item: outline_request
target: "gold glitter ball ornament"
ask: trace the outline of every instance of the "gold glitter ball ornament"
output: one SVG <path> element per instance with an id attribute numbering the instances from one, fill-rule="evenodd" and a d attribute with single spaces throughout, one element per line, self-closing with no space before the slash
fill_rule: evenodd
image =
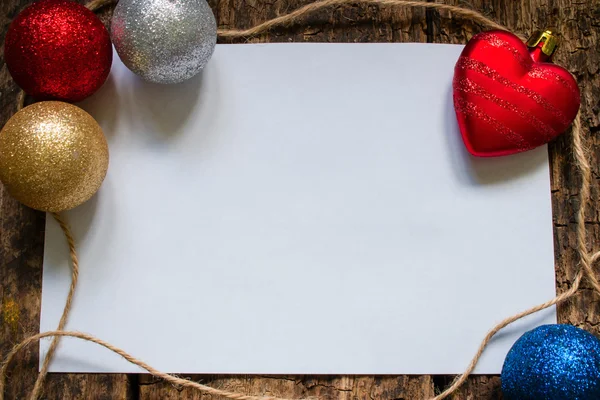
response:
<path id="1" fill-rule="evenodd" d="M 55 101 L 47 101 L 33 104 L 19 111 L 8 121 L 0 133 L 0 179 L 9 193 L 15 198 L 29 207 L 42 211 L 59 212 L 73 208 L 85 202 L 96 193 L 105 177 L 109 159 L 107 142 L 99 125 L 87 112 L 73 105 Z"/>

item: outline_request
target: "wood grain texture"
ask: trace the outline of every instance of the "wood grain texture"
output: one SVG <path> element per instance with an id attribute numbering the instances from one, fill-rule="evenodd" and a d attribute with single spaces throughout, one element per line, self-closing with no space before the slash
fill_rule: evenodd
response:
<path id="1" fill-rule="evenodd" d="M 433 386 L 430 377 L 387 376 L 373 377 L 352 377 L 346 376 L 330 377 L 290 376 L 205 376 L 194 375 L 190 378 L 221 389 L 239 392 L 245 394 L 259 394 L 276 396 L 284 398 L 309 398 L 351 400 L 349 399 L 413 399 L 422 397 L 431 398 L 434 394 Z M 187 389 L 182 390 L 167 383 L 156 381 L 152 376 L 142 376 L 140 383 L 140 399 L 156 399 L 173 400 L 177 399 L 202 400 L 212 397 L 198 392 Z"/>
<path id="2" fill-rule="evenodd" d="M 513 30 L 526 35 L 539 28 L 553 28 L 562 36 L 563 42 L 555 60 L 570 70 L 578 79 L 582 92 L 582 111 L 585 133 L 584 138 L 589 147 L 594 180 L 587 224 L 590 231 L 590 249 L 598 249 L 600 245 L 598 167 L 600 148 L 596 134 L 600 129 L 600 78 L 597 73 L 600 66 L 600 0 L 584 0 L 577 2 L 566 0 L 444 0 L 449 3 L 470 7 L 479 10 Z M 454 18 L 446 13 L 400 8 L 354 5 L 327 9 L 306 18 L 302 24 L 286 29 L 279 29 L 249 41 L 254 42 L 417 42 L 464 43 L 483 28 L 463 20 Z M 14 343 L 39 329 L 44 215 L 25 208 L 14 201 L 0 187 L 0 354 L 5 354 Z M 325 399 L 424 399 L 436 394 L 454 378 L 446 376 L 322 377 L 300 376 L 238 376 L 202 375 L 191 378 L 216 387 L 251 394 L 268 394 L 291 398 L 314 396 Z M 557 291 L 565 291 L 577 265 L 574 215 L 578 205 L 579 178 L 571 156 L 570 135 L 566 133 L 550 146 L 557 282 Z M 172 386 L 148 376 L 55 374 L 48 377 L 44 399 L 201 399 L 211 397 Z M 308 0 L 210 0 L 220 28 L 244 28 L 290 11 L 308 2 Z M 590 290 L 583 290 L 581 295 L 559 308 L 559 322 L 569 322 L 600 335 L 600 303 Z M 36 374 L 38 352 L 35 346 L 19 357 L 18 365 L 12 370 L 7 399 L 24 398 L 31 389 Z M 454 399 L 501 399 L 500 382 L 498 376 L 475 376 L 460 390 Z M 17 90 L 2 61 L 0 72 L 0 125 L 14 113 Z M 30 0 L 3 0 L 0 6 L 0 26 L 2 39 L 11 20 Z M 102 11 L 103 22 L 108 23 L 111 10 Z"/>

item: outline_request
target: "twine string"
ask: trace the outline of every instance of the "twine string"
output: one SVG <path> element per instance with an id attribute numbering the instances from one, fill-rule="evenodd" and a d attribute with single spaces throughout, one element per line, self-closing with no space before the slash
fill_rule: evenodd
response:
<path id="1" fill-rule="evenodd" d="M 461 7 L 440 3 L 432 3 L 424 1 L 400 0 L 321 0 L 306 5 L 288 14 L 277 17 L 247 29 L 218 29 L 218 36 L 224 38 L 244 38 L 256 36 L 264 33 L 276 27 L 283 27 L 292 25 L 302 18 L 324 8 L 340 5 L 357 4 L 373 4 L 381 6 L 396 6 L 412 8 L 435 9 L 441 11 L 448 11 L 455 15 L 493 29 L 508 30 L 506 27 L 486 17 L 479 12 Z"/>
<path id="2" fill-rule="evenodd" d="M 230 399 L 239 400 L 288 400 L 286 399 L 269 396 L 259 396 L 247 395 L 218 389 L 159 371 L 142 361 L 132 356 L 123 350 L 107 342 L 88 334 L 75 331 L 50 331 L 31 336 L 26 339 L 13 348 L 8 354 L 5 360 L 5 363 L 0 370 L 0 389 L 3 389 L 6 381 L 6 367 L 21 349 L 43 338 L 50 337 L 56 338 L 61 337 L 72 337 L 95 343 L 121 356 L 128 361 L 144 369 L 154 376 L 165 380 L 173 384 L 183 387 L 196 389 L 208 394 L 225 397 Z"/>
<path id="3" fill-rule="evenodd" d="M 90 11 L 94 12 L 99 10 L 102 8 L 107 6 L 118 2 L 118 0 L 92 0 L 85 5 Z"/>
<path id="4" fill-rule="evenodd" d="M 439 395 L 434 398 L 434 400 L 442 400 L 453 394 L 468 378 L 474 370 L 485 349 L 494 336 L 502 329 L 514 322 L 520 319 L 552 306 L 559 304 L 567 300 L 577 293 L 579 289 L 580 283 L 583 276 L 583 271 L 579 270 L 575 277 L 572 286 L 564 293 L 546 302 L 507 318 L 502 321 L 489 331 L 481 343 L 475 355 L 464 372 L 456 378 L 450 386 Z"/>
<path id="5" fill-rule="evenodd" d="M 52 213 L 52 215 L 58 223 L 64 233 L 69 249 L 72 269 L 71 270 L 71 282 L 63 312 L 56 330 L 60 331 L 64 330 L 72 305 L 74 295 L 78 280 L 79 270 L 79 264 L 74 239 L 70 229 L 64 218 L 57 213 Z M 37 400 L 41 392 L 43 382 L 47 374 L 50 362 L 57 348 L 59 340 L 59 336 L 54 336 L 45 357 L 40 371 L 36 379 L 30 398 L 30 400 Z"/>
<path id="6" fill-rule="evenodd" d="M 77 284 L 79 268 L 75 243 L 69 227 L 64 218 L 57 214 L 52 214 L 59 224 L 68 243 L 72 267 L 71 284 L 64 309 L 57 329 L 28 337 L 13 348 L 7 355 L 0 369 L 0 400 L 4 400 L 4 396 L 9 366 L 17 354 L 25 347 L 43 338 L 53 337 L 29 400 L 38 400 L 49 364 L 61 337 L 71 337 L 95 343 L 121 356 L 129 362 L 140 367 L 151 374 L 172 384 L 210 394 L 236 400 L 287 400 L 271 396 L 255 396 L 218 389 L 159 371 L 121 349 L 107 342 L 85 333 L 64 330 L 72 304 L 73 298 Z M 578 293 L 582 280 L 587 279 L 595 293 L 600 294 L 600 283 L 593 269 L 593 265 L 600 259 L 600 251 L 592 254 L 588 251 L 587 232 L 585 224 L 587 206 L 590 201 L 591 169 L 587 156 L 588 152 L 582 140 L 581 114 L 574 121 L 572 128 L 572 144 L 575 163 L 581 177 L 581 183 L 579 195 L 579 207 L 576 214 L 577 251 L 579 258 L 579 264 L 571 285 L 565 292 L 548 301 L 505 319 L 492 328 L 484 338 L 464 373 L 456 377 L 453 383 L 433 400 L 443 400 L 457 391 L 473 371 L 488 344 L 499 331 L 517 320 L 547 308 L 564 302 Z M 320 0 L 302 7 L 285 15 L 280 16 L 247 29 L 218 29 L 218 36 L 224 38 L 246 38 L 263 34 L 276 27 L 290 26 L 309 14 L 326 7 L 349 4 L 376 4 L 384 6 L 396 6 L 443 10 L 493 29 L 509 30 L 476 11 L 446 4 L 404 0 Z M 115 0 L 92 0 L 87 7 L 94 12 L 117 1 Z M 24 93 L 20 92 L 17 99 L 17 110 L 22 109 L 24 102 Z"/>

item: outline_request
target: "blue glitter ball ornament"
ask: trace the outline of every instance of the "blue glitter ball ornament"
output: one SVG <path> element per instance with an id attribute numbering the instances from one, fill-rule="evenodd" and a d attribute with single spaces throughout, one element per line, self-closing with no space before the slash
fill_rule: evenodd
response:
<path id="1" fill-rule="evenodd" d="M 501 374 L 502 390 L 505 400 L 600 400 L 600 340 L 588 332 L 570 325 L 562 325 L 558 324 L 541 326 L 524 334 L 513 346 L 506 357 Z"/>

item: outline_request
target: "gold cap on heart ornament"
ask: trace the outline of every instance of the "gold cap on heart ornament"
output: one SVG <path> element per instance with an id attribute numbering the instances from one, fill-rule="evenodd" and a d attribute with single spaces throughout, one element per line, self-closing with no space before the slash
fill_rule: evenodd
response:
<path id="1" fill-rule="evenodd" d="M 543 31 L 536 31 L 529 39 L 527 43 L 528 48 L 533 49 L 540 48 L 541 52 L 549 58 L 551 58 L 558 47 L 559 41 L 558 37 L 550 30 Z"/>

